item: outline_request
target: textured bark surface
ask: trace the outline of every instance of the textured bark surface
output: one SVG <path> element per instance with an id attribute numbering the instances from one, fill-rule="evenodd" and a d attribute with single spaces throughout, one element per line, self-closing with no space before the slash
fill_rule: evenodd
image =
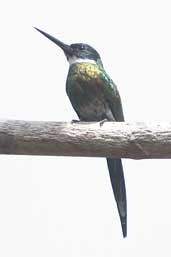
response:
<path id="1" fill-rule="evenodd" d="M 32 121 L 6 120 L 0 120 L 0 154 L 36 155 L 63 156 L 107 157 L 140 159 L 151 158 L 171 158 L 171 122 L 163 123 L 137 123 L 115 122 L 105 122 L 101 127 L 99 122 L 93 123 L 86 123 L 80 122 L 76 123 L 56 122 Z"/>

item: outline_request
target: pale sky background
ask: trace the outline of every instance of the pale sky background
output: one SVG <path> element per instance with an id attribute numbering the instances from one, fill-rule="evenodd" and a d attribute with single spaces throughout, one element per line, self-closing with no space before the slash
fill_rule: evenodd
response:
<path id="1" fill-rule="evenodd" d="M 65 84 L 68 68 L 68 64 L 62 51 L 32 28 L 35 26 L 53 35 L 66 43 L 86 42 L 95 47 L 100 54 L 106 70 L 118 86 L 122 99 L 126 121 L 170 121 L 171 104 L 171 1 L 134 0 L 126 1 L 121 0 L 53 1 L 15 1 L 0 1 L 0 85 L 1 89 L 0 118 L 32 120 L 39 120 L 70 121 L 77 117 L 73 110 L 65 92 Z M 38 257 L 55 256 L 92 257 L 117 256 L 122 257 L 171 256 L 171 160 L 148 160 L 142 161 L 124 160 L 124 167 L 127 190 L 128 206 L 128 237 L 123 240 L 119 218 L 110 183 L 105 159 L 95 158 L 43 157 L 27 156 L 0 156 L 0 256 L 26 256 Z"/>

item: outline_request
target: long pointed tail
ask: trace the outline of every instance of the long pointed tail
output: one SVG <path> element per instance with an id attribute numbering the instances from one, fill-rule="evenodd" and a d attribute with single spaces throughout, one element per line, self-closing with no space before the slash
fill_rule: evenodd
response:
<path id="1" fill-rule="evenodd" d="M 121 159 L 113 159 L 107 158 L 107 163 L 109 171 L 112 187 L 117 205 L 118 210 L 122 227 L 123 237 L 126 237 L 127 235 L 127 207 L 126 192 L 124 176 L 123 170 L 122 163 Z"/>

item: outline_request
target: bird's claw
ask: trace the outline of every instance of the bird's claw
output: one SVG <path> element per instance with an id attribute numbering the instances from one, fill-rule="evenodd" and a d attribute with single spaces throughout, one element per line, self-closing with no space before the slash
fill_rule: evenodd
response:
<path id="1" fill-rule="evenodd" d="M 71 122 L 71 124 L 75 123 L 79 123 L 81 121 L 79 120 L 74 120 L 74 118 Z"/>
<path id="2" fill-rule="evenodd" d="M 106 118 L 100 121 L 100 127 L 102 127 L 104 123 L 108 121 Z"/>

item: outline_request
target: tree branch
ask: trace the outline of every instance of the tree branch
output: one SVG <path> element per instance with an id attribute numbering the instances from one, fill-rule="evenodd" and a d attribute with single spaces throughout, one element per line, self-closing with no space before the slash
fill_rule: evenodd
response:
<path id="1" fill-rule="evenodd" d="M 140 159 L 149 158 L 171 158 L 171 123 L 136 123 L 114 122 L 105 122 L 101 127 L 99 122 L 80 122 L 76 123 L 56 122 L 32 121 L 6 120 L 0 120 L 0 154 L 36 155 L 63 156 L 80 156 L 126 158 Z"/>

